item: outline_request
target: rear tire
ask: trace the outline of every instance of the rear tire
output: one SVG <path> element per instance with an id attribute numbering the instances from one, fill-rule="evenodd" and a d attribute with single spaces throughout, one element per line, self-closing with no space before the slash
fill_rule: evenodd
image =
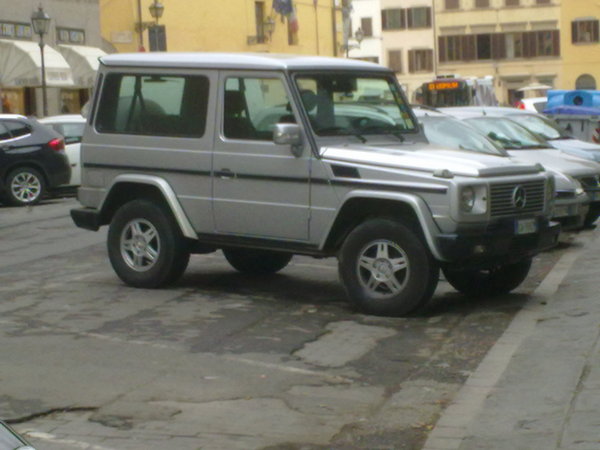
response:
<path id="1" fill-rule="evenodd" d="M 110 261 L 115 272 L 126 284 L 140 288 L 157 288 L 176 281 L 183 273 L 188 265 L 190 254 L 186 247 L 185 240 L 177 224 L 171 214 L 166 208 L 146 200 L 135 200 L 125 204 L 118 209 L 113 218 L 109 228 L 107 244 Z"/>
<path id="2" fill-rule="evenodd" d="M 240 272 L 254 274 L 270 274 L 278 272 L 287 266 L 291 260 L 293 256 L 292 254 L 263 250 L 235 248 L 223 249 L 224 256 L 231 266 Z"/>
<path id="3" fill-rule="evenodd" d="M 532 259 L 526 259 L 515 263 L 503 265 L 484 270 L 468 269 L 464 270 L 445 267 L 443 271 L 446 280 L 458 291 L 468 296 L 479 298 L 489 296 L 495 296 L 508 293 L 519 286 L 526 279 L 531 267 Z"/>
<path id="4" fill-rule="evenodd" d="M 418 234 L 407 226 L 392 219 L 372 219 L 356 227 L 346 238 L 339 255 L 339 274 L 351 303 L 365 313 L 386 316 L 399 316 L 406 315 L 421 308 L 429 301 L 437 285 L 439 274 L 439 266 Z"/>
<path id="5" fill-rule="evenodd" d="M 44 177 L 38 170 L 27 167 L 21 167 L 10 172 L 6 179 L 5 191 L 4 198 L 7 204 L 15 206 L 24 206 L 33 205 L 39 203 L 46 194 L 46 183 Z"/>

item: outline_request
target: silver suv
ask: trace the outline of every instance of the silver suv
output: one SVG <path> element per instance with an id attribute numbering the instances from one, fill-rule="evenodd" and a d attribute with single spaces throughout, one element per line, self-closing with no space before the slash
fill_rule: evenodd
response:
<path id="1" fill-rule="evenodd" d="M 554 188 L 552 178 L 538 165 L 519 164 L 496 156 L 445 149 L 428 145 L 391 70 L 373 64 L 332 58 L 237 54 L 157 54 L 109 55 L 102 58 L 93 102 L 82 144 L 82 185 L 77 196 L 84 207 L 71 211 L 76 225 L 93 230 L 109 224 L 108 253 L 115 272 L 129 285 L 152 289 L 176 281 L 186 269 L 190 254 L 222 250 L 227 260 L 240 272 L 273 273 L 285 268 L 294 254 L 339 258 L 339 274 L 351 302 L 364 312 L 385 315 L 403 315 L 422 307 L 433 295 L 441 267 L 451 285 L 468 294 L 485 295 L 509 292 L 526 278 L 534 254 L 555 244 L 560 228 L 548 220 Z"/>

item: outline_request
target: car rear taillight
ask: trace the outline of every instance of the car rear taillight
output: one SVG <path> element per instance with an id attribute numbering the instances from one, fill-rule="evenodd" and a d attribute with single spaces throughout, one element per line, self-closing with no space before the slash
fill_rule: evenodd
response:
<path id="1" fill-rule="evenodd" d="M 521 101 L 519 101 L 516 106 L 518 109 L 525 110 L 526 108 L 525 109 L 525 104 Z"/>
<path id="2" fill-rule="evenodd" d="M 58 152 L 59 151 L 64 151 L 65 147 L 64 141 L 65 140 L 56 138 L 48 142 L 48 146 L 53 150 Z"/>

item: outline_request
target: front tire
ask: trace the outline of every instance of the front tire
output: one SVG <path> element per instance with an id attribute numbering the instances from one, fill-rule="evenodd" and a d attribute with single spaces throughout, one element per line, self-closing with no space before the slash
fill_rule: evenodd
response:
<path id="1" fill-rule="evenodd" d="M 5 194 L 5 199 L 8 204 L 15 206 L 25 206 L 37 204 L 46 195 L 46 183 L 44 177 L 38 170 L 27 167 L 21 167 L 10 172 L 6 179 Z"/>
<path id="2" fill-rule="evenodd" d="M 351 303 L 362 311 L 370 314 L 388 316 L 402 316 L 422 308 L 430 299 L 437 285 L 439 274 L 439 269 L 429 250 L 414 230 L 392 219 L 374 219 L 361 224 L 348 235 L 339 254 L 339 274 Z"/>
<path id="3" fill-rule="evenodd" d="M 147 200 L 135 200 L 121 206 L 114 215 L 109 228 L 107 245 L 110 261 L 115 272 L 126 284 L 140 288 L 157 288 L 176 281 L 183 273 L 188 265 L 190 254 L 186 248 L 185 241 L 177 224 L 168 210 Z"/>
<path id="4" fill-rule="evenodd" d="M 262 250 L 235 248 L 223 249 L 224 256 L 231 266 L 240 272 L 254 274 L 270 274 L 278 272 L 288 265 L 292 258 L 292 254 Z"/>
<path id="5" fill-rule="evenodd" d="M 446 280 L 458 291 L 468 296 L 481 298 L 481 297 L 502 295 L 507 293 L 518 287 L 526 278 L 531 268 L 532 260 L 529 258 L 515 263 L 507 264 L 483 270 L 471 269 L 457 269 L 449 267 L 444 267 L 443 272 Z"/>

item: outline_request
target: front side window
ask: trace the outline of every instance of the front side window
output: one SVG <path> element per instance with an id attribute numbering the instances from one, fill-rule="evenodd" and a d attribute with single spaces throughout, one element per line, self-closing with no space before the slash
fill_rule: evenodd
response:
<path id="1" fill-rule="evenodd" d="M 235 139 L 272 141 L 273 126 L 277 123 L 293 123 L 295 120 L 284 84 L 280 78 L 231 77 L 226 79 L 224 97 L 223 133 L 226 138 Z"/>
<path id="2" fill-rule="evenodd" d="M 392 134 L 416 131 L 416 126 L 397 85 L 393 80 L 383 76 L 368 76 L 353 74 L 335 74 L 300 75 L 296 77 L 296 82 L 301 95 L 303 106 L 309 117 L 314 132 L 319 136 L 335 136 L 346 135 L 362 136 L 378 134 Z"/>
<path id="3" fill-rule="evenodd" d="M 102 133 L 119 133 L 143 135 L 181 137 L 202 137 L 205 129 L 209 84 L 208 78 L 200 76 L 108 74 L 105 79 L 98 110 L 96 125 L 97 130 Z"/>
<path id="4" fill-rule="evenodd" d="M 544 140 L 527 130 L 527 129 L 508 119 L 493 117 L 495 118 L 476 118 L 466 120 L 469 124 L 493 140 L 507 150 L 515 150 L 544 149 L 549 147 Z"/>

